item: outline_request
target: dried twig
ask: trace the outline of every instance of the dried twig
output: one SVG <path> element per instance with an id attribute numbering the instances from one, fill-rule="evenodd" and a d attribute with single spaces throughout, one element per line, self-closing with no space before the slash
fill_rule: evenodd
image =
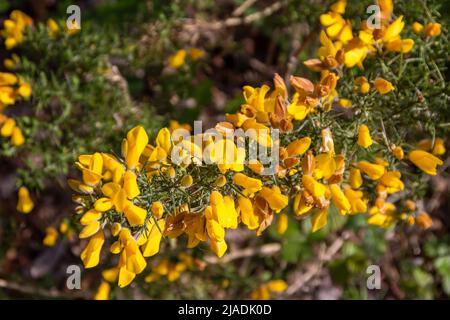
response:
<path id="1" fill-rule="evenodd" d="M 315 277 L 321 271 L 323 263 L 331 260 L 337 253 L 341 248 L 345 241 L 349 237 L 349 233 L 343 233 L 343 235 L 335 240 L 328 248 L 322 247 L 318 255 L 318 260 L 309 266 L 306 272 L 299 277 L 296 281 L 289 286 L 285 292 L 285 295 L 291 295 L 295 294 L 298 290 Z"/>
<path id="2" fill-rule="evenodd" d="M 222 258 L 218 258 L 214 256 L 207 256 L 204 258 L 207 263 L 212 264 L 224 264 L 237 259 L 248 257 L 256 255 L 269 256 L 278 252 L 281 250 L 281 245 L 278 243 L 273 243 L 269 244 L 266 244 L 260 247 L 252 248 L 248 248 L 241 250 L 234 251 L 230 253 Z"/>
<path id="3" fill-rule="evenodd" d="M 235 16 L 241 16 L 244 11 L 246 10 L 256 2 L 258 0 L 246 0 L 238 7 L 233 11 L 232 15 Z"/>
<path id="4" fill-rule="evenodd" d="M 255 12 L 244 17 L 230 17 L 224 20 L 218 21 L 212 21 L 210 22 L 194 20 L 192 23 L 185 24 L 183 27 L 192 31 L 195 31 L 196 29 L 217 30 L 229 27 L 235 27 L 241 25 L 250 24 L 254 22 L 269 16 L 273 14 L 282 8 L 286 4 L 279 2 L 275 2 L 275 3 L 258 12 Z"/>
<path id="5" fill-rule="evenodd" d="M 20 284 L 13 282 L 8 281 L 0 278 L 0 288 L 16 291 L 24 294 L 32 296 L 33 298 L 37 297 L 52 298 L 80 299 L 89 299 L 90 295 L 87 292 L 75 291 L 71 294 L 54 289 L 50 289 L 48 290 L 33 286 L 29 285 Z"/>

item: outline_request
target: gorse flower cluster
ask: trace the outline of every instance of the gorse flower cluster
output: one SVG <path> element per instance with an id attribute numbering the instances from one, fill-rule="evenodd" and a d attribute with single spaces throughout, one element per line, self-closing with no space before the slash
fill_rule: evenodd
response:
<path id="1" fill-rule="evenodd" d="M 90 30 L 87 23 L 82 35 L 79 28 L 70 29 L 62 27 L 63 23 L 50 18 L 45 22 L 34 23 L 30 16 L 15 9 L 3 23 L 0 35 L 3 45 L 9 54 L 3 61 L 3 66 L 0 70 L 0 156 L 14 160 L 16 184 L 19 190 L 17 196 L 17 211 L 27 214 L 31 212 L 39 201 L 39 191 L 45 187 L 50 179 L 58 179 L 67 180 L 65 176 L 77 155 L 90 143 L 97 145 L 114 141 L 129 129 L 123 125 L 131 120 L 133 126 L 138 120 L 146 122 L 153 108 L 133 105 L 126 87 L 119 88 L 121 79 L 116 70 L 109 62 L 109 53 L 113 51 L 110 47 L 116 45 L 110 39 L 102 38 Z M 159 120 L 152 116 L 152 121 L 156 124 Z M 56 241 L 44 241 L 46 246 Z M 50 231 L 58 229 L 58 225 L 54 225 Z M 58 233 L 46 232 L 51 236 Z M 64 231 L 60 235 L 67 235 Z"/>
<path id="2" fill-rule="evenodd" d="M 28 100 L 32 93 L 31 85 L 15 74 L 10 72 L 0 72 L 0 135 L 4 138 L 9 138 L 12 146 L 19 147 L 25 143 L 25 138 L 22 130 L 17 123 L 14 117 L 7 115 L 7 107 L 14 105 L 22 99 Z M 11 12 L 9 19 L 4 20 L 4 29 L 0 31 L 0 35 L 5 39 L 4 44 L 6 49 L 11 50 L 23 41 L 23 35 L 25 28 L 33 24 L 32 19 L 21 11 L 15 10 Z M 23 213 L 29 213 L 34 208 L 34 204 L 26 187 L 21 187 L 18 193 L 19 201 L 17 205 L 17 210 Z M 4 68 L 11 71 L 16 70 L 20 67 L 20 58 L 17 54 L 13 53 L 10 58 L 4 59 L 3 64 Z"/>
<path id="3" fill-rule="evenodd" d="M 25 28 L 32 25 L 33 21 L 31 17 L 22 12 L 18 10 L 15 10 L 11 12 L 9 19 L 4 20 L 4 29 L 0 31 L 0 35 L 5 39 L 4 43 L 6 48 L 9 50 L 12 49 L 18 45 L 23 42 Z"/>
<path id="4" fill-rule="evenodd" d="M 5 109 L 9 106 L 13 105 L 21 99 L 29 99 L 32 91 L 31 86 L 22 79 L 18 77 L 14 74 L 9 72 L 0 72 L 0 132 L 2 137 L 10 138 L 10 141 L 13 146 L 19 146 L 25 143 L 25 138 L 20 128 L 16 123 L 15 119 L 4 114 Z M 10 50 L 23 41 L 23 35 L 25 28 L 33 24 L 32 19 L 21 11 L 15 10 L 11 12 L 9 19 L 4 20 L 4 29 L 0 31 L 0 35 L 5 39 L 4 44 L 7 49 Z M 9 70 L 15 70 L 20 64 L 20 57 L 16 54 L 12 54 L 11 58 L 5 59 L 3 63 L 5 68 Z"/>
<path id="5" fill-rule="evenodd" d="M 286 230 L 289 212 L 299 218 L 310 217 L 312 233 L 326 227 L 330 214 L 352 215 L 367 214 L 369 224 L 387 228 L 399 221 L 428 228 L 432 222 L 427 214 L 418 209 L 414 201 L 405 197 L 411 179 L 419 175 L 415 167 L 432 176 L 443 163 L 438 157 L 446 152 L 442 139 L 423 140 L 415 148 L 406 143 L 404 148 L 388 143 L 384 132 L 383 147 L 372 134 L 372 127 L 361 117 L 356 133 L 350 133 L 353 147 L 333 138 L 333 131 L 338 128 L 340 119 L 328 120 L 336 108 L 355 109 L 353 102 L 339 97 L 340 83 L 348 76 L 344 69 L 362 68 L 366 59 L 389 52 L 401 55 L 412 52 L 414 40 L 401 38 L 400 34 L 405 26 L 402 16 L 394 19 L 392 1 L 379 1 L 381 9 L 379 28 L 371 29 L 365 21 L 357 37 L 353 35 L 351 23 L 343 18 L 346 1 L 337 1 L 321 19 L 324 29 L 320 37 L 319 58 L 304 62 L 311 69 L 322 72 L 317 83 L 302 77 L 293 76 L 288 80 L 293 92 L 279 75 L 275 75 L 272 89 L 268 86 L 243 88 L 244 103 L 236 113 L 226 115 L 227 122 L 219 122 L 213 130 L 191 134 L 188 127 L 173 126 L 161 129 L 151 144 L 144 127 L 138 126 L 129 131 L 122 144 L 121 156 L 102 152 L 80 156 L 76 165 L 81 172 L 81 180 L 70 179 L 69 184 L 77 193 L 73 199 L 78 205 L 79 222 L 84 226 L 79 238 L 91 238 L 80 256 L 87 269 L 99 265 L 101 252 L 108 236 L 113 238 L 108 251 L 119 256 L 117 265 L 108 271 L 108 281 L 117 281 L 120 288 L 126 286 L 147 267 L 146 258 L 158 254 L 165 238 L 185 237 L 188 249 L 207 241 L 218 258 L 227 252 L 226 231 L 243 225 L 259 235 L 277 219 L 277 230 L 282 233 Z M 391 94 L 396 89 L 390 81 L 380 77 L 370 80 L 364 76 L 354 78 L 352 92 L 357 95 L 376 97 Z M 163 263 L 163 267 L 154 268 L 146 280 L 186 269 Z M 255 149 L 268 151 L 267 157 L 276 163 L 270 172 L 264 160 L 251 157 Z M 254 296 L 268 297 L 271 284 L 255 291 Z M 274 290 L 283 291 L 284 285 L 274 285 Z"/>
<path id="6" fill-rule="evenodd" d="M 176 52 L 168 58 L 168 64 L 171 68 L 176 69 L 180 68 L 181 67 L 185 64 L 186 58 L 187 57 L 188 57 L 194 61 L 201 59 L 205 55 L 204 51 L 198 48 L 192 47 L 187 50 L 183 49 L 181 49 Z"/>

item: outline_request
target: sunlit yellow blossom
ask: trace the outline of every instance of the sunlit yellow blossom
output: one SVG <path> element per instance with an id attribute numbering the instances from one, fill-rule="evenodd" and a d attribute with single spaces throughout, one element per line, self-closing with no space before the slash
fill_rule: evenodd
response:
<path id="1" fill-rule="evenodd" d="M 396 89 L 395 88 L 389 81 L 388 81 L 384 79 L 380 78 L 379 78 L 374 81 L 374 86 L 381 95 L 384 95 Z"/>
<path id="2" fill-rule="evenodd" d="M 192 186 L 193 182 L 193 179 L 191 175 L 187 175 L 183 176 L 180 182 L 181 186 L 187 188 L 191 186 Z"/>
<path id="3" fill-rule="evenodd" d="M 186 56 L 186 52 L 184 49 L 180 49 L 174 54 L 170 56 L 168 60 L 169 66 L 175 69 L 177 69 L 184 65 Z"/>
<path id="4" fill-rule="evenodd" d="M 415 220 L 416 224 L 425 229 L 431 228 L 433 224 L 433 222 L 429 215 L 425 212 L 420 212 L 417 216 Z"/>
<path id="5" fill-rule="evenodd" d="M 302 177 L 302 181 L 305 188 L 310 194 L 317 198 L 324 196 L 327 191 L 327 190 L 326 186 L 319 182 L 317 180 L 310 176 L 305 175 Z"/>
<path id="6" fill-rule="evenodd" d="M 17 68 L 19 66 L 20 62 L 20 58 L 17 54 L 13 53 L 11 56 L 11 58 L 8 58 L 4 59 L 3 63 L 5 68 L 9 70 L 13 70 Z"/>
<path id="7" fill-rule="evenodd" d="M 323 208 L 318 211 L 313 215 L 311 220 L 312 226 L 312 232 L 315 232 L 321 229 L 327 225 L 328 213 L 328 208 Z"/>
<path id="8" fill-rule="evenodd" d="M 241 173 L 238 173 L 234 175 L 233 179 L 234 183 L 244 188 L 244 189 L 248 194 L 252 194 L 257 192 L 262 189 L 262 184 L 261 180 L 253 178 L 251 178 Z"/>
<path id="9" fill-rule="evenodd" d="M 350 168 L 349 180 L 349 184 L 350 184 L 352 188 L 357 189 L 361 186 L 363 182 L 360 170 L 356 168 Z"/>
<path id="10" fill-rule="evenodd" d="M 192 59 L 193 60 L 197 60 L 202 58 L 203 56 L 204 58 L 205 53 L 202 49 L 193 47 L 189 49 L 189 54 Z"/>
<path id="11" fill-rule="evenodd" d="M 152 204 L 151 211 L 153 215 L 155 215 L 156 218 L 159 219 L 162 217 L 164 209 L 162 203 L 158 201 Z"/>
<path id="12" fill-rule="evenodd" d="M 275 211 L 275 212 L 279 212 L 283 209 L 288 205 L 288 197 L 282 194 L 280 190 L 277 186 L 273 186 L 271 189 L 267 187 L 263 187 L 259 194 L 267 201 L 271 209 Z"/>
<path id="13" fill-rule="evenodd" d="M 357 163 L 357 167 L 364 173 L 369 176 L 369 178 L 373 180 L 377 180 L 381 178 L 385 172 L 385 170 L 384 166 L 378 164 L 374 164 L 366 161 L 361 161 Z"/>
<path id="14" fill-rule="evenodd" d="M 90 237 L 96 233 L 97 233 L 101 226 L 99 221 L 94 221 L 92 222 L 83 228 L 84 229 L 80 232 L 79 237 L 81 239 Z"/>
<path id="15" fill-rule="evenodd" d="M 441 24 L 437 23 L 428 23 L 425 28 L 425 32 L 426 36 L 431 37 L 435 37 L 440 35 L 441 33 Z"/>
<path id="16" fill-rule="evenodd" d="M 419 168 L 426 173 L 431 175 L 435 175 L 437 174 L 436 167 L 443 164 L 443 161 L 431 154 L 427 152 L 420 150 L 414 150 L 409 153 L 409 160 L 415 165 Z"/>
<path id="17" fill-rule="evenodd" d="M 137 206 L 130 202 L 128 202 L 123 211 L 125 214 L 129 223 L 132 225 L 142 225 L 144 222 L 147 215 L 147 211 L 141 207 Z"/>
<path id="18" fill-rule="evenodd" d="M 339 105 L 343 108 L 348 108 L 352 106 L 352 104 L 351 100 L 342 98 L 340 99 L 339 100 Z"/>
<path id="19" fill-rule="evenodd" d="M 5 39 L 5 47 L 9 50 L 15 47 L 23 42 L 23 33 L 25 28 L 33 24 L 33 20 L 29 16 L 22 12 L 18 10 L 13 10 L 10 15 L 8 19 L 4 20 L 3 25 L 4 23 L 4 29 L 0 33 Z"/>
<path id="20" fill-rule="evenodd" d="M 127 195 L 127 198 L 131 200 L 140 195 L 140 191 L 138 186 L 137 179 L 136 175 L 131 171 L 128 171 L 124 174 L 123 179 L 123 187 Z"/>
<path id="21" fill-rule="evenodd" d="M 351 188 L 346 188 L 348 189 L 345 189 L 344 193 L 348 200 L 351 206 L 350 214 L 362 213 L 365 213 L 367 210 L 367 201 L 364 199 L 363 192 L 359 191 L 352 190 Z"/>
<path id="22" fill-rule="evenodd" d="M 0 133 L 3 137 L 9 137 L 11 136 L 16 125 L 16 121 L 14 119 L 10 118 L 8 118 L 3 124 L 1 128 Z"/>
<path id="23" fill-rule="evenodd" d="M 271 292 L 280 293 L 284 292 L 287 289 L 288 285 L 284 280 L 272 280 L 257 288 L 250 293 L 250 298 L 254 300 L 269 300 L 270 298 L 270 294 Z"/>
<path id="24" fill-rule="evenodd" d="M 31 95 L 32 91 L 31 86 L 27 83 L 22 83 L 19 87 L 17 92 L 18 92 L 20 96 L 26 99 L 28 99 Z"/>
<path id="25" fill-rule="evenodd" d="M 165 219 L 159 219 L 156 224 L 151 218 L 147 224 L 147 231 L 148 233 L 146 237 L 146 241 L 142 247 L 142 253 L 144 257 L 149 257 L 154 255 L 158 253 L 160 248 L 160 245 L 163 235 L 162 233 L 165 227 Z"/>
<path id="26" fill-rule="evenodd" d="M 437 138 L 436 137 L 434 146 L 432 150 L 432 154 L 437 156 L 445 154 L 446 150 L 444 142 L 444 140 L 440 138 Z"/>
<path id="27" fill-rule="evenodd" d="M 245 197 L 240 196 L 239 198 L 238 196 L 238 204 L 240 211 L 240 215 L 242 222 L 243 223 L 251 230 L 256 229 L 260 224 L 260 220 L 258 215 L 256 215 L 251 200 Z"/>
<path id="28" fill-rule="evenodd" d="M 25 187 L 21 187 L 18 192 L 18 197 L 17 210 L 22 213 L 26 214 L 32 211 L 34 207 L 34 203 L 31 198 L 28 189 Z"/>
<path id="29" fill-rule="evenodd" d="M 371 208 L 369 212 L 370 216 L 368 220 L 368 224 L 376 225 L 382 228 L 388 228 L 395 223 L 395 219 L 394 215 L 396 208 L 394 204 L 385 202 L 381 199 L 377 199 L 375 206 Z"/>
<path id="30" fill-rule="evenodd" d="M 80 256 L 84 264 L 85 268 L 91 268 L 97 266 L 99 262 L 101 249 L 104 243 L 104 235 L 102 230 L 99 230 L 96 234 L 92 236 L 88 244 L 83 251 L 82 251 Z"/>
<path id="31" fill-rule="evenodd" d="M 125 157 L 126 165 L 127 163 L 128 168 L 133 169 L 135 168 L 139 161 L 139 159 L 146 146 L 148 142 L 148 138 L 147 134 L 142 126 L 137 126 L 128 132 L 127 137 L 123 142 L 122 151 Z"/>
<path id="32" fill-rule="evenodd" d="M 424 27 L 423 24 L 422 24 L 418 22 L 414 22 L 412 25 L 412 27 L 413 31 L 417 34 L 419 34 L 423 31 Z"/>
<path id="33" fill-rule="evenodd" d="M 278 218 L 276 226 L 277 233 L 281 235 L 282 235 L 286 232 L 288 225 L 288 217 L 286 214 L 282 213 Z"/>
<path id="34" fill-rule="evenodd" d="M 212 250 L 219 258 L 223 256 L 227 250 L 227 245 L 225 241 L 226 240 L 218 241 L 211 239 L 211 248 Z"/>
<path id="35" fill-rule="evenodd" d="M 66 234 L 69 230 L 69 225 L 67 221 L 65 220 L 64 220 L 60 223 L 59 228 L 59 232 L 63 233 L 61 234 Z"/>
<path id="36" fill-rule="evenodd" d="M 355 91 L 359 91 L 360 93 L 365 94 L 369 92 L 370 90 L 370 84 L 367 79 L 367 78 L 363 76 L 355 79 Z"/>
<path id="37" fill-rule="evenodd" d="M 364 148 L 367 148 L 373 144 L 369 130 L 367 126 L 365 125 L 360 125 L 358 131 L 358 142 L 357 140 L 358 145 L 359 145 Z"/>
<path id="38" fill-rule="evenodd" d="M 433 141 L 430 139 L 424 139 L 417 143 L 416 148 L 417 148 L 424 151 L 430 152 L 434 155 L 436 155 L 436 156 L 445 154 L 446 150 L 444 142 L 444 140 L 440 138 L 436 138 L 434 142 L 434 147 L 433 145 Z"/>
<path id="39" fill-rule="evenodd" d="M 404 189 L 404 185 L 402 181 L 400 179 L 402 174 L 398 171 L 390 171 L 388 172 L 387 172 L 381 177 L 380 182 L 386 186 L 387 187 L 387 191 L 389 194 L 394 193 L 395 193 Z"/>
<path id="40" fill-rule="evenodd" d="M 290 157 L 291 156 L 296 156 L 304 154 L 309 148 L 311 144 L 311 138 L 307 137 L 306 137 L 299 139 L 292 142 L 287 146 L 287 151 Z"/>
<path id="41" fill-rule="evenodd" d="M 58 239 L 58 231 L 53 227 L 50 227 L 46 228 L 46 234 L 44 239 L 43 240 L 43 244 L 48 247 L 53 247 L 56 243 Z"/>
<path id="42" fill-rule="evenodd" d="M 227 180 L 225 176 L 223 175 L 219 175 L 221 176 L 218 176 L 214 183 L 215 185 L 216 186 L 220 188 L 224 186 L 227 182 Z"/>
<path id="43" fill-rule="evenodd" d="M 50 17 L 47 21 L 47 23 L 48 33 L 49 37 L 53 37 L 58 33 L 60 28 L 59 27 L 55 20 L 51 18 Z"/>
<path id="44" fill-rule="evenodd" d="M 399 146 L 394 146 L 394 148 L 392 148 L 392 152 L 396 159 L 401 160 L 404 158 L 404 153 L 403 149 Z"/>
<path id="45" fill-rule="evenodd" d="M 333 202 L 338 209 L 339 209 L 340 213 L 344 215 L 350 211 L 351 207 L 351 205 L 349 201 L 345 195 L 337 184 L 331 184 L 330 187 L 331 194 L 332 196 Z"/>
<path id="46" fill-rule="evenodd" d="M 110 286 L 108 282 L 104 281 L 103 280 L 97 289 L 97 290 L 94 297 L 95 300 L 109 300 L 110 288 Z"/>
<path id="47" fill-rule="evenodd" d="M 314 206 L 310 203 L 308 203 L 306 197 L 300 193 L 295 196 L 294 201 L 293 208 L 294 206 L 294 213 L 298 216 L 308 213 L 313 207 Z"/>
<path id="48" fill-rule="evenodd" d="M 19 146 L 24 144 L 25 143 L 25 139 L 21 130 L 19 127 L 14 127 L 12 132 L 11 139 L 11 143 L 15 146 Z"/>

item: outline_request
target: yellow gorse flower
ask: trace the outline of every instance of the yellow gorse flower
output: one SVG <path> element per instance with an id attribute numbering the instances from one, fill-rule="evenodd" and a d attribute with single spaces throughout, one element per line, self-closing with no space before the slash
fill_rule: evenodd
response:
<path id="1" fill-rule="evenodd" d="M 414 150 L 409 153 L 408 157 L 411 162 L 420 169 L 426 173 L 432 175 L 436 175 L 437 171 L 437 166 L 443 164 L 443 161 L 431 154 L 427 152 L 420 150 Z"/>
<path id="2" fill-rule="evenodd" d="M 431 37 L 436 37 L 440 35 L 441 33 L 441 24 L 437 23 L 428 23 L 425 28 L 425 32 L 426 36 Z"/>
<path id="3" fill-rule="evenodd" d="M 378 92 L 382 95 L 384 95 L 396 89 L 395 88 L 390 82 L 386 80 L 381 78 L 377 78 L 374 82 L 374 86 Z"/>
<path id="4" fill-rule="evenodd" d="M 281 293 L 285 291 L 287 289 L 288 285 L 284 280 L 271 280 L 265 284 L 260 286 L 254 290 L 250 293 L 250 298 L 254 300 L 269 300 L 271 297 L 271 293 Z"/>
<path id="5" fill-rule="evenodd" d="M 108 282 L 104 281 L 103 280 L 97 289 L 97 290 L 94 296 L 94 299 L 97 300 L 109 300 L 110 290 L 110 286 Z"/>
<path id="6" fill-rule="evenodd" d="M 381 178 L 385 172 L 385 170 L 384 166 L 378 164 L 374 164 L 366 161 L 362 161 L 357 163 L 357 167 L 371 179 L 373 180 L 377 180 Z"/>
<path id="7" fill-rule="evenodd" d="M 378 55 L 383 58 L 386 51 L 406 54 L 412 50 L 414 41 L 400 38 L 406 24 L 401 16 L 393 20 L 393 2 L 388 0 L 378 1 L 381 9 L 381 28 L 372 31 L 366 22 L 361 23 L 361 28 L 353 35 L 352 24 L 343 17 L 347 2 L 342 0 L 334 3 L 328 12 L 319 17 L 323 26 L 317 58 L 304 62 L 307 67 L 322 74 L 317 82 L 298 76 L 290 76 L 288 87 L 281 76 L 275 74 L 272 86 L 243 86 L 243 102 L 236 114 L 226 114 L 226 120 L 215 125 L 216 135 L 209 132 L 191 134 L 191 127 L 174 121 L 160 130 L 152 143 L 141 125 L 131 129 L 122 143 L 122 155 L 117 157 L 101 152 L 80 156 L 76 164 L 81 173 L 81 180 L 72 179 L 67 182 L 78 193 L 74 198 L 83 228 L 78 236 L 90 239 L 81 256 L 86 268 L 97 266 L 106 235 L 114 237 L 109 252 L 119 256 L 117 266 L 102 272 L 105 281 L 118 283 L 119 287 L 127 286 L 147 267 L 146 259 L 169 247 L 164 240 L 170 238 L 187 237 L 187 249 L 208 243 L 211 251 L 221 258 L 228 250 L 228 233 L 242 225 L 260 235 L 274 222 L 277 233 L 283 234 L 287 230 L 290 210 L 298 217 L 310 219 L 312 233 L 323 229 L 336 208 L 343 215 L 368 213 L 368 223 L 387 228 L 399 221 L 410 224 L 415 213 L 410 210 L 404 215 L 389 199 L 389 195 L 404 190 L 409 180 L 402 181 L 398 163 L 403 157 L 403 148 L 392 145 L 384 135 L 386 146 L 381 143 L 365 151 L 357 146 L 348 148 L 339 141 L 335 144 L 326 113 L 338 105 L 356 107 L 362 102 L 357 95 L 363 94 L 372 99 L 371 84 L 382 96 L 394 90 L 393 84 L 381 78 L 363 76 L 365 59 Z M 193 261 L 179 257 L 177 261 L 157 258 L 145 280 L 150 283 L 160 278 L 176 281 Z M 443 162 L 435 156 L 445 153 L 444 142 L 437 139 L 426 146 L 427 150 L 415 150 L 409 153 L 409 160 L 426 172 L 436 174 L 436 166 Z M 339 96 L 340 77 L 346 77 L 345 68 L 361 68 L 353 83 L 354 93 L 349 101 Z M 249 146 L 277 150 L 270 155 L 279 159 L 269 175 L 261 159 L 250 159 Z M 173 68 L 178 69 L 189 59 L 195 60 L 205 53 L 192 49 L 180 50 L 170 57 L 168 63 Z M 272 291 L 284 291 L 286 282 L 274 281 L 257 288 L 251 295 L 256 298 L 269 298 Z M 366 124 L 358 128 L 357 144 L 366 149 L 374 142 Z M 352 117 L 362 116 L 358 123 L 368 121 L 374 137 L 381 136 L 367 113 L 354 113 Z M 234 137 L 233 134 L 244 130 L 246 137 Z M 3 82 L 14 81 L 13 77 L 4 75 Z M 13 135 L 9 123 L 3 131 Z M 309 126 L 315 129 L 305 134 Z M 272 135 L 277 128 L 279 136 Z"/>
<path id="8" fill-rule="evenodd" d="M 9 50 L 15 47 L 20 44 L 23 40 L 23 35 L 25 28 L 33 24 L 33 20 L 29 16 L 22 12 L 18 10 L 13 10 L 10 15 L 8 19 L 4 20 L 3 25 L 4 29 L 0 31 L 0 35 L 5 39 L 5 47 Z"/>
<path id="9" fill-rule="evenodd" d="M 43 238 L 43 243 L 45 246 L 52 247 L 55 245 L 58 239 L 58 231 L 53 227 L 50 227 L 46 228 L 46 234 L 44 240 Z"/>
<path id="10" fill-rule="evenodd" d="M 361 125 L 358 130 L 358 145 L 359 145 L 364 148 L 367 148 L 373 144 L 368 127 L 365 125 Z"/>
<path id="11" fill-rule="evenodd" d="M 49 37 L 53 37 L 57 35 L 60 29 L 59 26 L 55 20 L 50 18 L 50 19 L 47 20 L 47 24 L 48 32 Z"/>
<path id="12" fill-rule="evenodd" d="M 176 53 L 169 57 L 169 58 L 168 62 L 171 68 L 177 69 L 181 67 L 185 63 L 186 51 L 183 49 L 181 49 L 176 52 Z"/>
<path id="13" fill-rule="evenodd" d="M 21 187 L 18 192 L 18 197 L 17 210 L 22 213 L 26 214 L 30 213 L 33 209 L 34 207 L 34 203 L 31 198 L 28 189 L 25 187 Z"/>

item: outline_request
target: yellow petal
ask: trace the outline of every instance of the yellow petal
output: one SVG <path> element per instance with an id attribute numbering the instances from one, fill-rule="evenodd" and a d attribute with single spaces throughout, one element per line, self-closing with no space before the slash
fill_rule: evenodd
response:
<path id="1" fill-rule="evenodd" d="M 312 220 L 312 232 L 315 232 L 321 229 L 327 225 L 328 209 L 329 208 L 326 208 L 322 209 L 313 215 Z"/>
<path id="2" fill-rule="evenodd" d="M 123 187 L 127 195 L 127 198 L 131 200 L 141 194 L 140 193 L 136 175 L 131 171 L 126 171 L 126 172 L 123 178 Z"/>
<path id="3" fill-rule="evenodd" d="M 220 241 L 216 241 L 212 239 L 211 240 L 211 248 L 212 250 L 219 258 L 223 256 L 227 250 L 227 245 L 225 241 L 225 240 Z"/>
<path id="4" fill-rule="evenodd" d="M 361 125 L 358 130 L 358 142 L 357 140 L 358 145 L 359 145 L 364 148 L 367 148 L 373 144 L 368 127 L 365 125 Z"/>
<path id="5" fill-rule="evenodd" d="M 107 282 L 103 281 L 97 289 L 96 293 L 94 297 L 94 300 L 109 300 L 110 289 L 110 285 Z"/>
<path id="6" fill-rule="evenodd" d="M 270 208 L 276 212 L 280 212 L 283 209 L 288 205 L 288 197 L 282 194 L 281 193 L 278 187 L 275 186 L 271 189 L 267 187 L 263 187 L 261 191 L 260 190 L 260 195 L 266 200 L 270 207 Z"/>
<path id="7" fill-rule="evenodd" d="M 374 81 L 374 85 L 377 90 L 380 94 L 384 95 L 396 89 L 395 88 L 389 81 L 379 78 Z"/>
<path id="8" fill-rule="evenodd" d="M 113 202 L 108 198 L 101 198 L 95 201 L 97 202 L 94 203 L 94 207 L 96 211 L 101 212 L 105 212 L 113 208 Z"/>
<path id="9" fill-rule="evenodd" d="M 286 282 L 283 280 L 272 280 L 267 283 L 268 290 L 280 293 L 286 290 L 288 286 Z"/>
<path id="10" fill-rule="evenodd" d="M 224 227 L 220 225 L 217 221 L 209 219 L 208 219 L 206 223 L 207 231 L 210 238 L 215 240 L 218 241 L 222 241 L 224 240 L 225 232 Z"/>
<path id="11" fill-rule="evenodd" d="M 81 217 L 80 222 L 83 225 L 88 225 L 95 221 L 99 220 L 101 217 L 101 212 L 94 210 L 96 209 L 92 209 L 88 211 Z"/>
<path id="12" fill-rule="evenodd" d="M 149 230 L 148 238 L 147 242 L 143 245 L 142 250 L 143 248 L 143 256 L 145 257 L 149 257 L 154 255 L 158 253 L 159 252 L 160 244 L 162 237 L 162 232 L 164 231 L 165 225 L 165 220 L 161 219 L 159 220 L 158 221 L 158 225 L 157 227 L 154 223 L 152 226 L 151 230 Z"/>
<path id="13" fill-rule="evenodd" d="M 18 197 L 17 210 L 22 213 L 26 214 L 32 211 L 34 207 L 34 203 L 31 198 L 28 189 L 25 187 L 21 187 L 18 192 Z"/>
<path id="14" fill-rule="evenodd" d="M 100 222 L 98 221 L 93 221 L 88 225 L 83 228 L 79 235 L 79 237 L 80 239 L 87 238 L 98 232 L 98 231 L 100 228 Z"/>
<path id="15" fill-rule="evenodd" d="M 276 229 L 278 234 L 283 235 L 287 229 L 288 225 L 288 216 L 285 214 L 283 213 L 279 215 L 276 225 Z"/>
<path id="16" fill-rule="evenodd" d="M 238 203 L 240 211 L 240 214 L 242 222 L 243 223 L 248 227 L 248 229 L 252 230 L 256 229 L 259 225 L 259 216 L 255 215 L 252 203 L 249 199 L 245 197 L 239 196 L 238 199 Z"/>
<path id="17" fill-rule="evenodd" d="M 338 209 L 339 209 L 340 213 L 344 215 L 350 211 L 351 207 L 351 205 L 349 201 L 345 195 L 337 184 L 331 184 L 330 187 L 331 194 L 332 196 L 333 202 Z"/>
<path id="18" fill-rule="evenodd" d="M 82 251 L 80 256 L 84 264 L 85 268 L 91 268 L 97 266 L 99 262 L 100 254 L 102 247 L 104 243 L 104 235 L 102 230 L 100 230 L 93 236 L 92 236 L 88 244 L 83 251 Z"/>
<path id="19" fill-rule="evenodd" d="M 431 154 L 427 152 L 420 150 L 414 150 L 409 153 L 409 160 L 412 162 L 419 168 L 426 173 L 432 175 L 436 175 L 437 171 L 436 167 L 443 164 L 443 161 Z"/>
<path id="20" fill-rule="evenodd" d="M 124 208 L 124 212 L 128 221 L 131 225 L 141 225 L 143 224 L 145 220 L 147 215 L 147 211 L 144 209 L 137 206 L 132 203 L 129 202 Z"/>
<path id="21" fill-rule="evenodd" d="M 168 128 L 164 128 L 159 131 L 159 132 L 156 139 L 156 145 L 162 148 L 166 153 L 166 154 L 170 154 L 171 146 L 171 136 L 170 131 Z"/>
<path id="22" fill-rule="evenodd" d="M 142 126 L 137 126 L 128 132 L 126 142 L 125 155 L 124 153 L 126 163 L 128 168 L 133 169 L 136 167 L 139 162 L 139 159 L 146 146 L 148 143 L 148 138 L 147 134 Z"/>
<path id="23" fill-rule="evenodd" d="M 309 148 L 311 144 L 311 138 L 309 137 L 305 137 L 300 139 L 299 139 L 292 142 L 287 146 L 287 151 L 289 155 L 293 157 L 294 156 L 303 155 Z"/>

